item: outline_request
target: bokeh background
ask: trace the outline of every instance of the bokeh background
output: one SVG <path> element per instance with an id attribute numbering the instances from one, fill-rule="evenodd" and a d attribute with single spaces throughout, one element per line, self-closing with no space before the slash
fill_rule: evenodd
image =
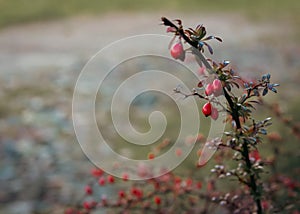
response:
<path id="1" fill-rule="evenodd" d="M 298 123 L 300 119 L 299 108 L 300 72 L 300 2 L 296 0 L 281 1 L 277 0 L 229 0 L 225 1 L 193 0 L 180 1 L 136 0 L 92 0 L 88 1 L 72 0 L 68 1 L 48 0 L 0 0 L 0 213 L 62 213 L 65 206 L 76 203 L 83 194 L 83 188 L 88 180 L 87 174 L 93 166 L 83 154 L 76 139 L 72 124 L 71 107 L 73 89 L 78 75 L 89 58 L 106 45 L 124 37 L 147 33 L 165 34 L 165 28 L 159 25 L 161 16 L 183 19 L 186 27 L 203 23 L 211 34 L 220 36 L 225 41 L 221 44 L 213 43 L 215 53 L 212 57 L 217 60 L 230 60 L 237 71 L 250 78 L 254 78 L 264 73 L 271 73 L 274 82 L 280 83 L 279 94 L 267 97 L 267 103 L 278 103 L 286 116 Z M 299 172 L 299 140 L 291 134 L 290 130 L 275 117 L 271 132 L 279 132 L 284 139 L 280 148 L 290 158 L 280 157 L 280 169 L 296 179 Z M 258 108 L 258 119 L 270 115 L 270 111 L 264 108 Z M 193 161 L 187 161 L 183 166 L 187 171 L 193 167 Z M 269 144 L 260 146 L 267 156 Z M 209 168 L 205 168 L 198 173 L 203 176 L 209 172 Z M 144 98 L 146 106 L 150 100 Z"/>

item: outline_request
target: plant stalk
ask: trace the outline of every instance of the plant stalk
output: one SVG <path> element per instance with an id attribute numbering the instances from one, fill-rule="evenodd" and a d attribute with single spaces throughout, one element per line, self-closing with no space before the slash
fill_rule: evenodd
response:
<path id="1" fill-rule="evenodd" d="M 242 154 L 245 161 L 248 172 L 250 175 L 250 181 L 249 186 L 251 189 L 254 202 L 255 201 L 257 209 L 257 214 L 262 214 L 262 208 L 261 203 L 260 194 L 258 191 L 256 180 L 255 176 L 251 173 L 252 165 L 249 156 L 249 149 L 246 141 L 244 141 L 242 145 Z M 173 27 L 177 30 L 177 32 L 181 38 L 182 38 L 189 44 L 194 48 L 193 53 L 199 57 L 202 62 L 206 67 L 208 69 L 212 70 L 211 66 L 207 61 L 201 52 L 196 50 L 198 50 L 197 43 L 192 41 L 186 36 L 182 27 L 178 27 L 172 22 L 166 18 L 162 16 L 162 21 L 163 21 L 165 25 Z M 230 96 L 227 91 L 225 87 L 224 89 L 223 87 L 224 95 L 229 105 L 231 110 L 231 114 L 232 118 L 235 122 L 237 131 L 241 131 L 241 125 L 238 113 L 238 111 L 237 107 L 232 100 L 231 96 Z"/>

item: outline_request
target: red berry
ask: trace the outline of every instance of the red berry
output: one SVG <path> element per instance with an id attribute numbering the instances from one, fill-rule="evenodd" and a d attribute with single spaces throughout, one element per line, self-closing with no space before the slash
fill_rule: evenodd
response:
<path id="1" fill-rule="evenodd" d="M 205 104 L 204 105 L 202 108 L 202 113 L 207 117 L 211 115 L 212 107 L 211 109 L 211 105 L 209 102 Z"/>
<path id="2" fill-rule="evenodd" d="M 201 76 L 205 75 L 206 67 L 205 66 L 201 66 L 198 70 L 199 75 Z"/>
<path id="3" fill-rule="evenodd" d="M 259 154 L 258 150 L 256 150 L 252 151 L 249 155 L 249 157 L 254 159 L 256 161 L 261 160 L 260 154 Z"/>
<path id="4" fill-rule="evenodd" d="M 176 176 L 174 179 L 174 183 L 177 184 L 181 184 L 181 180 L 182 181 L 180 177 Z"/>
<path id="5" fill-rule="evenodd" d="M 129 175 L 127 173 L 123 173 L 122 177 L 123 181 L 128 181 Z"/>
<path id="6" fill-rule="evenodd" d="M 142 198 L 143 197 L 143 193 L 141 189 L 135 187 L 134 186 L 131 190 L 132 195 L 136 196 L 138 198 Z"/>
<path id="7" fill-rule="evenodd" d="M 193 183 L 193 180 L 191 178 L 187 178 L 185 182 L 187 187 L 191 187 Z"/>
<path id="8" fill-rule="evenodd" d="M 179 59 L 183 61 L 185 58 L 185 52 L 183 48 L 183 46 L 181 42 L 179 42 L 174 44 L 173 44 L 170 50 L 170 52 L 171 56 L 175 59 Z"/>
<path id="9" fill-rule="evenodd" d="M 290 189 L 294 189 L 296 187 L 296 183 L 290 178 L 288 177 L 284 177 L 282 180 L 283 184 L 289 188 Z"/>
<path id="10" fill-rule="evenodd" d="M 87 195 L 91 195 L 93 192 L 93 191 L 90 185 L 86 185 L 88 186 L 85 186 L 85 192 Z"/>
<path id="11" fill-rule="evenodd" d="M 182 150 L 179 148 L 178 147 L 175 151 L 176 156 L 179 157 L 182 155 Z"/>
<path id="12" fill-rule="evenodd" d="M 219 79 L 215 79 L 212 84 L 213 86 L 213 88 L 215 96 L 217 96 L 221 95 L 223 90 L 222 83 Z"/>
<path id="13" fill-rule="evenodd" d="M 264 199 L 261 203 L 263 210 L 268 210 L 269 206 L 269 202 L 265 200 Z"/>
<path id="14" fill-rule="evenodd" d="M 118 194 L 120 198 L 124 198 L 126 195 L 124 191 L 122 190 L 120 190 Z"/>
<path id="15" fill-rule="evenodd" d="M 98 183 L 100 186 L 104 186 L 105 184 L 105 178 L 103 176 L 99 178 Z"/>
<path id="16" fill-rule="evenodd" d="M 214 90 L 214 88 L 212 84 L 210 83 L 208 84 L 207 85 L 205 89 L 205 93 L 207 97 L 208 96 L 212 94 L 213 94 Z"/>
<path id="17" fill-rule="evenodd" d="M 161 203 L 161 198 L 159 196 L 155 196 L 154 199 L 155 204 L 160 205 Z"/>
<path id="18" fill-rule="evenodd" d="M 216 108 L 212 107 L 211 110 L 211 117 L 213 120 L 217 120 L 219 115 L 218 110 Z"/>
<path id="19" fill-rule="evenodd" d="M 196 185 L 198 189 L 201 189 L 202 187 L 202 183 L 201 182 L 197 182 L 197 184 Z"/>
<path id="20" fill-rule="evenodd" d="M 169 182 L 171 177 L 170 174 L 166 173 L 168 174 L 165 174 L 159 177 L 159 179 L 162 183 Z M 159 184 L 159 182 L 156 182 L 155 185 Z"/>
<path id="21" fill-rule="evenodd" d="M 108 183 L 114 183 L 115 180 L 113 176 L 112 175 L 108 175 L 107 178 Z"/>
<path id="22" fill-rule="evenodd" d="M 86 201 L 83 202 L 83 207 L 88 210 L 92 208 L 92 204 L 90 202 Z"/>
<path id="23" fill-rule="evenodd" d="M 155 158 L 155 157 L 154 153 L 149 153 L 148 155 L 148 159 L 151 160 Z"/>
<path id="24" fill-rule="evenodd" d="M 95 168 L 91 170 L 91 174 L 95 177 L 99 177 L 103 175 L 103 170 L 96 168 Z"/>

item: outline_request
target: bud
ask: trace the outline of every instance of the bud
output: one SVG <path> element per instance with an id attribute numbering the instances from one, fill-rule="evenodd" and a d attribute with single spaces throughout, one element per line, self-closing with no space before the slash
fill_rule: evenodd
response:
<path id="1" fill-rule="evenodd" d="M 218 110 L 216 108 L 212 107 L 211 110 L 211 117 L 213 120 L 217 120 L 219 115 Z"/>
<path id="2" fill-rule="evenodd" d="M 214 90 L 214 86 L 210 83 L 206 85 L 205 92 L 206 96 L 208 96 L 212 94 L 213 94 Z"/>
<path id="3" fill-rule="evenodd" d="M 185 57 L 185 52 L 183 48 L 183 46 L 181 42 L 177 42 L 179 43 L 174 43 L 171 47 L 170 52 L 171 56 L 175 59 L 181 59 L 179 60 L 184 61 Z"/>
<path id="4" fill-rule="evenodd" d="M 216 96 L 220 96 L 222 94 L 223 90 L 222 83 L 219 79 L 215 79 L 212 84 L 214 92 L 215 97 Z"/>

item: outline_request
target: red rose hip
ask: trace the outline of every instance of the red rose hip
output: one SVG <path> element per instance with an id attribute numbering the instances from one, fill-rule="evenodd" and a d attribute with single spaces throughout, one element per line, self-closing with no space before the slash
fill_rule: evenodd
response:
<path id="1" fill-rule="evenodd" d="M 210 103 L 209 102 L 205 104 L 204 105 L 202 108 L 202 113 L 207 117 L 211 115 L 212 108 Z"/>
<path id="2" fill-rule="evenodd" d="M 85 192 L 87 195 L 91 195 L 93 192 L 93 191 L 90 185 L 86 185 L 88 186 L 85 186 Z"/>

